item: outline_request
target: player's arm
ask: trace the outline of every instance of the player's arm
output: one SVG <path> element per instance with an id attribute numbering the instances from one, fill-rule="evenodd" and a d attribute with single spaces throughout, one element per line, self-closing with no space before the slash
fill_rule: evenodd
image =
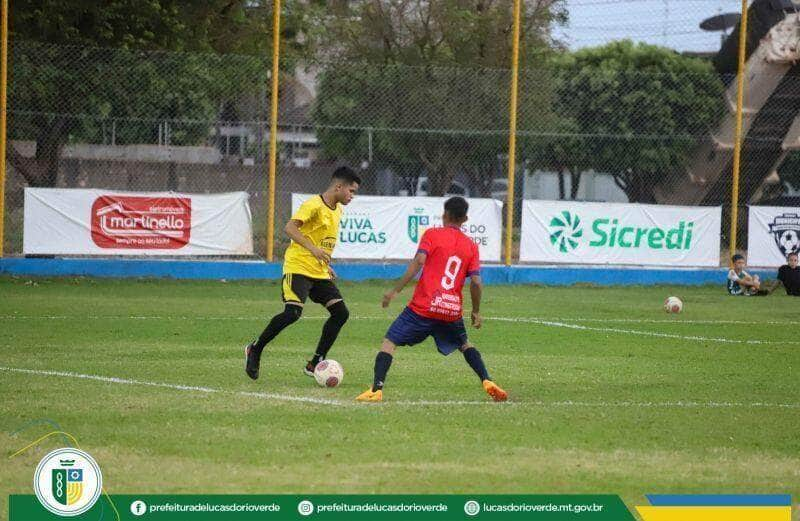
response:
<path id="1" fill-rule="evenodd" d="M 739 284 L 746 287 L 750 288 L 755 287 L 759 285 L 755 280 L 753 277 L 748 274 L 743 277 L 739 277 Z"/>
<path id="2" fill-rule="evenodd" d="M 331 259 L 330 255 L 319 247 L 315 246 L 309 238 L 303 235 L 299 227 L 303 224 L 303 221 L 295 219 L 290 219 L 285 226 L 284 231 L 291 240 L 305 248 L 316 258 L 321 262 L 330 263 Z"/>
<path id="3" fill-rule="evenodd" d="M 482 318 L 480 314 L 480 308 L 483 285 L 482 284 L 482 279 L 480 275 L 480 255 L 477 245 L 473 244 L 473 254 L 468 264 L 467 270 L 467 274 L 470 278 L 470 294 L 472 305 L 471 319 L 473 327 L 479 329 L 482 324 Z"/>
<path id="4" fill-rule="evenodd" d="M 470 294 L 472 306 L 471 316 L 472 324 L 477 330 L 482 326 L 482 318 L 480 314 L 480 308 L 483 286 L 481 276 L 477 274 L 473 274 L 470 278 Z"/>
<path id="5" fill-rule="evenodd" d="M 386 308 L 394 297 L 401 292 L 408 283 L 416 277 L 420 270 L 424 265 L 427 255 L 424 251 L 419 251 L 409 264 L 405 272 L 397 282 L 393 288 L 384 294 L 382 302 L 382 307 Z"/>

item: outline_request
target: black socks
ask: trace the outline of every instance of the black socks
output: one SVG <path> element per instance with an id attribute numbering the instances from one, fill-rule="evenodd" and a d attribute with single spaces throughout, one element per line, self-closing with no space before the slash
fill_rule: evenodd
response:
<path id="1" fill-rule="evenodd" d="M 260 355 L 264 347 L 284 329 L 299 319 L 302 313 L 302 307 L 296 305 L 286 304 L 284 311 L 274 316 L 265 329 L 254 344 L 254 349 L 256 353 Z"/>
<path id="2" fill-rule="evenodd" d="M 382 389 L 384 384 L 385 379 L 393 359 L 393 356 L 383 351 L 379 351 L 375 359 L 374 378 L 372 389 L 373 392 Z"/>
<path id="3" fill-rule="evenodd" d="M 482 381 L 485 380 L 490 380 L 490 378 L 479 351 L 475 347 L 470 347 L 463 351 L 463 355 L 466 361 Z"/>
<path id="4" fill-rule="evenodd" d="M 342 300 L 333 304 L 327 308 L 330 313 L 330 316 L 324 325 L 322 331 L 315 354 L 310 363 L 314 366 L 327 357 L 328 352 L 337 338 L 341 329 L 348 319 L 349 315 L 348 309 Z"/>

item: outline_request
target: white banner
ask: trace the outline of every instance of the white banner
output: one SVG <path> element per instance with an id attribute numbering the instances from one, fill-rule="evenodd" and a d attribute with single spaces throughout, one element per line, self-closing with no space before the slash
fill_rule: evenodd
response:
<path id="1" fill-rule="evenodd" d="M 138 193 L 91 189 L 25 188 L 23 249 L 25 254 L 124 255 L 253 255 L 251 212 L 248 203 L 248 194 L 244 192 L 204 195 L 172 193 Z"/>
<path id="2" fill-rule="evenodd" d="M 750 206 L 748 216 L 748 265 L 763 267 L 775 267 L 784 265 L 788 254 L 794 252 L 800 252 L 800 208 L 794 207 L 774 207 Z"/>
<path id="3" fill-rule="evenodd" d="M 527 200 L 523 202 L 520 260 L 526 262 L 683 266 L 719 266 L 720 244 L 721 207 L 680 207 L 655 205 L 601 203 L 578 203 L 570 201 L 549 201 Z"/>
<path id="4" fill-rule="evenodd" d="M 349 205 L 345 206 L 339 230 L 339 239 L 332 257 L 340 259 L 408 259 L 414 256 L 421 236 L 426 229 L 442 225 L 443 204 L 448 198 L 424 197 L 391 197 L 358 195 Z M 478 245 L 482 261 L 499 261 L 502 235 L 502 202 L 492 199 L 468 199 L 469 207 L 468 220 L 461 229 Z M 313 196 L 309 194 L 292 194 L 292 213 L 296 211 L 302 202 Z"/>

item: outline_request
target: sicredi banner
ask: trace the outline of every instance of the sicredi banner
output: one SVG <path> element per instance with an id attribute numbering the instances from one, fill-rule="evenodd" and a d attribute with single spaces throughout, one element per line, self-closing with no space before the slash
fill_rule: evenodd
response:
<path id="1" fill-rule="evenodd" d="M 23 250 L 25 254 L 124 255 L 253 255 L 251 212 L 248 203 L 248 194 L 244 192 L 204 195 L 170 193 L 138 193 L 91 189 L 25 188 Z"/>
<path id="2" fill-rule="evenodd" d="M 655 205 L 600 203 L 578 203 L 570 201 L 548 201 L 526 200 L 523 206 L 520 260 L 524 262 L 683 266 L 719 266 L 721 213 L 721 207 L 682 207 Z"/>
<path id="3" fill-rule="evenodd" d="M 752 266 L 767 267 L 777 267 L 786 264 L 787 256 L 791 253 L 800 253 L 800 208 L 794 207 L 773 207 L 751 206 L 748 212 L 748 264 Z"/>
<path id="4" fill-rule="evenodd" d="M 423 233 L 427 228 L 442 226 L 443 205 L 447 198 L 429 197 L 394 197 L 357 195 L 344 209 L 340 224 L 338 241 L 332 257 L 342 259 L 408 259 L 414 256 Z M 469 207 L 468 221 L 461 228 L 478 246 L 482 261 L 500 261 L 502 230 L 502 202 L 492 199 L 468 199 Z M 320 196 L 308 194 L 292 194 L 292 212 L 294 213 L 307 198 Z"/>

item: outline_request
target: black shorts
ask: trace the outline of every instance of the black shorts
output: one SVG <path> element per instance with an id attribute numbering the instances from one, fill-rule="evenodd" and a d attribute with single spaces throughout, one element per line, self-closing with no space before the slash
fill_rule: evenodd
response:
<path id="1" fill-rule="evenodd" d="M 287 273 L 283 275 L 282 286 L 282 298 L 284 302 L 305 303 L 306 299 L 310 297 L 311 301 L 323 305 L 327 304 L 329 301 L 343 299 L 339 290 L 331 280 L 327 279 L 317 279 L 298 274 Z"/>

